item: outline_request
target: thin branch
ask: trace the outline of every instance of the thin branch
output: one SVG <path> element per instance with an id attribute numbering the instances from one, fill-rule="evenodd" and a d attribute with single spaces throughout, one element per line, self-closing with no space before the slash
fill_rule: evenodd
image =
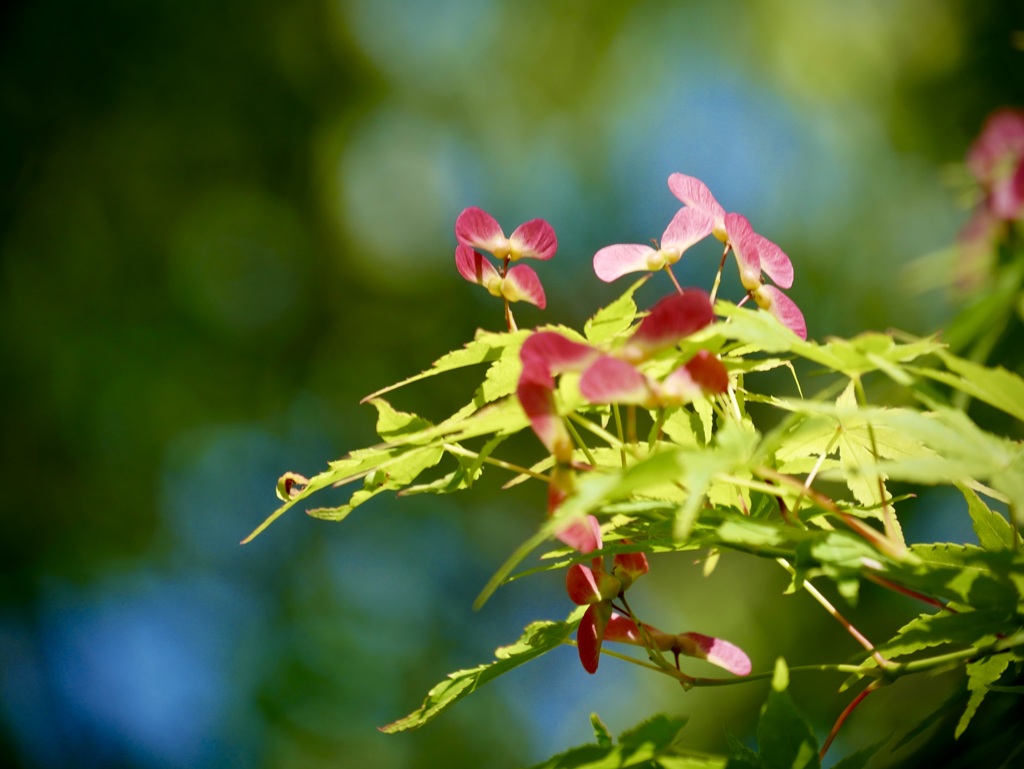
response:
<path id="1" fill-rule="evenodd" d="M 958 613 L 956 610 L 936 599 L 909 588 L 890 581 L 870 571 L 864 571 L 863 576 L 867 579 L 885 588 L 921 601 L 936 608 L 953 613 Z"/>
<path id="2" fill-rule="evenodd" d="M 670 265 L 666 265 L 664 269 L 668 274 L 678 293 L 683 295 L 684 291 L 678 282 L 671 269 Z"/>
<path id="3" fill-rule="evenodd" d="M 803 491 L 815 504 L 836 515 L 851 529 L 870 543 L 880 551 L 885 553 L 898 561 L 904 561 L 907 555 L 905 547 L 900 547 L 886 537 L 854 516 L 838 507 L 835 502 L 825 495 L 810 487 L 807 487 L 795 478 L 766 467 L 761 466 L 754 469 L 755 474 Z"/>
<path id="4" fill-rule="evenodd" d="M 848 633 L 870 653 L 880 668 L 887 669 L 891 663 L 876 650 L 874 645 L 848 620 L 835 608 L 833 604 L 808 581 L 800 578 L 800 586 L 805 590 L 835 619 L 846 629 Z M 776 561 L 796 579 L 796 570 L 787 560 L 780 558 Z"/>
<path id="5" fill-rule="evenodd" d="M 577 430 L 576 430 L 571 421 L 566 420 L 565 423 L 576 444 L 581 448 L 588 461 L 592 466 L 596 466 L 596 461 Z"/>
<path id="6" fill-rule="evenodd" d="M 826 458 L 831 452 L 839 438 L 842 432 L 841 426 L 835 432 L 832 438 L 819 456 L 815 464 L 805 480 L 803 484 L 804 488 L 793 504 L 792 513 L 794 516 L 798 516 L 800 506 L 804 499 Z"/>
<path id="7" fill-rule="evenodd" d="M 636 406 L 632 404 L 627 405 L 626 434 L 628 443 L 634 445 L 638 444 L 637 431 L 636 410 Z"/>
<path id="8" fill-rule="evenodd" d="M 510 302 L 506 299 L 504 302 L 504 312 L 508 332 L 514 332 L 519 331 L 513 315 Z"/>
<path id="9" fill-rule="evenodd" d="M 873 691 L 880 687 L 881 682 L 877 680 L 870 683 L 863 691 L 859 693 L 843 711 L 837 719 L 819 753 L 819 760 L 823 760 L 826 753 L 846 720 L 856 707 Z"/>
<path id="10" fill-rule="evenodd" d="M 729 245 L 726 244 L 723 252 L 718 270 L 715 278 L 710 296 L 710 300 L 713 306 L 720 285 L 722 273 L 724 268 L 725 261 L 729 251 Z"/>
<path id="11" fill-rule="evenodd" d="M 622 449 L 635 456 L 633 448 L 626 443 L 624 443 L 607 431 L 586 418 L 574 412 L 567 415 L 567 419 L 577 424 L 608 443 L 609 446 Z"/>
<path id="12" fill-rule="evenodd" d="M 627 465 L 627 460 L 625 448 L 625 444 L 621 412 L 619 404 L 613 404 L 612 406 L 616 427 L 617 436 L 620 443 L 620 449 L 619 447 L 621 465 L 624 470 Z"/>
<path id="13" fill-rule="evenodd" d="M 695 687 L 718 687 L 740 685 L 756 681 L 769 680 L 773 677 L 774 671 L 763 672 L 725 678 L 685 676 L 689 685 Z M 847 664 L 820 664 L 790 667 L 788 673 L 829 673 L 856 674 L 869 676 L 881 674 L 877 668 L 864 668 L 860 666 Z M 608 656 L 678 679 L 677 671 L 673 668 L 668 669 L 647 661 L 602 646 L 601 653 Z M 564 643 L 570 646 L 577 646 L 576 640 L 566 639 Z"/>
<path id="14" fill-rule="evenodd" d="M 444 443 L 442 446 L 444 450 L 451 454 L 455 454 L 474 459 L 481 459 L 485 463 L 542 481 L 546 483 L 550 483 L 550 477 L 525 467 L 499 459 L 488 456 L 482 458 L 479 453 L 465 448 L 456 444 Z"/>
<path id="15" fill-rule="evenodd" d="M 518 329 L 511 309 L 511 305 L 508 299 L 504 298 L 504 312 L 508 332 L 516 332 Z M 507 275 L 511 258 L 506 255 L 501 271 L 502 279 Z"/>

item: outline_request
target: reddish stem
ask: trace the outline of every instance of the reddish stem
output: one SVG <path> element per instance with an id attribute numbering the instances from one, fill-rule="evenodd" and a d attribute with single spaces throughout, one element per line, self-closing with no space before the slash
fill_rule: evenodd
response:
<path id="1" fill-rule="evenodd" d="M 819 753 L 819 760 L 823 760 L 826 753 L 846 720 L 853 711 L 868 694 L 875 690 L 879 686 L 879 682 L 875 681 L 868 685 L 862 692 L 858 694 L 844 710 L 837 719 Z"/>
<path id="2" fill-rule="evenodd" d="M 506 299 L 504 302 L 505 318 L 507 326 L 507 330 L 510 332 L 515 332 L 518 330 L 511 308 L 509 301 Z"/>
<path id="3" fill-rule="evenodd" d="M 921 601 L 936 608 L 953 613 L 958 613 L 956 610 L 936 599 L 906 587 L 890 581 L 882 577 L 870 572 L 864 572 L 863 576 L 881 586 L 891 590 Z"/>
<path id="4" fill-rule="evenodd" d="M 720 263 L 713 285 L 710 298 L 713 305 L 720 285 L 720 284 L 725 262 L 730 248 L 729 244 L 726 244 L 724 248 Z"/>
<path id="5" fill-rule="evenodd" d="M 508 332 L 514 332 L 518 330 L 508 299 L 504 299 L 504 312 Z M 511 258 L 507 256 L 504 260 L 500 273 L 503 279 L 507 275 Z"/>
<path id="6" fill-rule="evenodd" d="M 669 275 L 671 280 L 679 294 L 683 294 L 684 292 L 673 273 L 670 266 L 666 265 L 664 269 Z"/>
<path id="7" fill-rule="evenodd" d="M 838 507 L 835 502 L 812 487 L 801 483 L 795 478 L 766 467 L 758 467 L 755 472 L 761 477 L 767 480 L 773 480 L 780 485 L 784 484 L 795 488 L 824 509 L 838 516 L 852 530 L 870 543 L 877 549 L 898 560 L 904 560 L 906 548 L 894 542 L 856 517 Z"/>
<path id="8" fill-rule="evenodd" d="M 890 664 L 876 649 L 870 640 L 865 637 L 821 592 L 817 590 L 812 583 L 805 579 L 800 579 L 800 586 L 804 589 L 835 619 L 844 627 L 850 635 L 868 651 L 875 660 L 880 669 L 887 669 Z M 796 576 L 796 572 L 793 566 L 783 558 L 776 559 L 791 575 Z"/>

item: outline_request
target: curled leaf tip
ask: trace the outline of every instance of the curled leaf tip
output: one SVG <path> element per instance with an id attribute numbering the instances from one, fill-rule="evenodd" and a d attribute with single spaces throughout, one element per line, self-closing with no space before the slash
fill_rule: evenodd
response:
<path id="1" fill-rule="evenodd" d="M 283 501 L 287 501 L 304 491 L 309 482 L 308 478 L 300 474 L 292 472 L 286 472 L 279 478 L 277 486 L 277 496 Z"/>

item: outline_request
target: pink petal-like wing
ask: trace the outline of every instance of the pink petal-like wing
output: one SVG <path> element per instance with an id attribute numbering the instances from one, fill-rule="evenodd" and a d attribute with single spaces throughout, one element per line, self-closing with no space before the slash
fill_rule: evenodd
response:
<path id="1" fill-rule="evenodd" d="M 634 620 L 617 612 L 613 612 L 606 625 L 604 636 L 605 640 L 644 646 L 644 640 Z M 665 651 L 670 650 L 676 641 L 676 637 L 659 630 L 645 623 L 643 626 L 650 642 L 655 648 Z"/>
<path id="2" fill-rule="evenodd" d="M 631 618 L 615 612 L 613 612 L 606 625 L 604 636 L 606 640 L 624 643 L 629 643 L 637 645 L 643 644 L 637 625 Z"/>
<path id="3" fill-rule="evenodd" d="M 681 254 L 693 245 L 711 234 L 714 226 L 714 221 L 711 215 L 707 212 L 698 208 L 688 207 L 678 210 L 663 234 L 661 244 L 662 249 L 676 251 Z"/>
<path id="4" fill-rule="evenodd" d="M 573 341 L 556 332 L 536 332 L 525 341 L 520 352 L 520 358 L 525 366 L 542 366 L 551 376 L 570 371 L 581 371 L 602 353 L 587 345 Z"/>
<path id="5" fill-rule="evenodd" d="M 681 652 L 690 656 L 702 658 L 738 676 L 746 676 L 751 672 L 752 666 L 749 658 L 742 649 L 727 641 L 697 633 L 684 633 L 677 635 Z"/>
<path id="6" fill-rule="evenodd" d="M 486 286 L 491 282 L 500 282 L 501 278 L 495 267 L 481 254 L 469 246 L 458 245 L 455 254 L 456 265 L 460 274 L 468 281 Z"/>
<path id="7" fill-rule="evenodd" d="M 735 213 L 725 214 L 724 221 L 730 244 L 735 245 L 735 242 L 744 240 L 755 233 L 748 219 L 741 214 Z"/>
<path id="8" fill-rule="evenodd" d="M 601 535 L 600 526 L 596 518 L 590 514 L 583 518 L 571 521 L 555 533 L 556 537 L 565 544 L 582 553 L 589 553 L 601 548 Z"/>
<path id="9" fill-rule="evenodd" d="M 656 252 L 654 248 L 640 244 L 618 244 L 601 248 L 595 255 L 593 261 L 594 271 L 598 278 L 605 282 L 611 282 L 628 273 L 651 270 L 647 258 Z"/>
<path id="10" fill-rule="evenodd" d="M 566 570 L 566 588 L 569 598 L 578 605 L 589 605 L 603 600 L 596 576 L 590 568 L 580 564 L 574 564 Z"/>
<path id="11" fill-rule="evenodd" d="M 600 355 L 598 351 L 584 344 L 574 342 L 555 332 L 536 332 L 526 339 L 520 351 L 523 368 L 517 388 L 518 397 L 534 431 L 548 450 L 561 462 L 571 461 L 574 444 L 556 409 L 554 398 L 554 384 L 553 375 L 572 370 L 580 370 Z"/>
<path id="12" fill-rule="evenodd" d="M 605 355 L 593 363 L 584 373 L 579 382 L 580 393 L 589 401 L 595 403 L 645 404 L 652 398 L 652 391 L 646 376 L 624 361 Z"/>
<path id="13" fill-rule="evenodd" d="M 780 288 L 787 289 L 792 286 L 794 275 L 792 262 L 779 246 L 765 237 L 755 233 L 761 269 Z"/>
<path id="14" fill-rule="evenodd" d="M 494 218 L 478 207 L 470 207 L 463 210 L 457 219 L 455 226 L 455 234 L 459 244 L 489 251 L 504 259 L 505 253 L 499 253 L 503 248 L 507 248 L 507 242 L 500 226 Z"/>
<path id="15" fill-rule="evenodd" d="M 585 613 L 577 630 L 577 646 L 581 662 L 585 670 L 592 674 L 596 672 L 598 667 L 603 637 L 610 612 L 610 607 L 603 603 L 597 603 L 590 606 Z"/>
<path id="16" fill-rule="evenodd" d="M 672 372 L 662 383 L 663 394 L 680 403 L 688 403 L 703 394 L 716 394 L 725 392 L 728 388 L 729 382 L 728 373 L 721 361 L 707 350 L 701 350 L 689 361 Z"/>
<path id="17" fill-rule="evenodd" d="M 728 213 L 724 220 L 727 237 L 736 258 L 739 269 L 741 282 L 746 290 L 753 291 L 761 285 L 761 272 L 762 268 L 759 251 L 759 236 L 755 233 L 746 217 L 736 213 Z"/>
<path id="18" fill-rule="evenodd" d="M 1024 109 L 1004 108 L 994 112 L 987 118 L 981 131 L 969 149 L 966 158 L 968 167 L 978 180 L 986 183 L 991 181 L 1006 156 L 1024 156 Z"/>
<path id="19" fill-rule="evenodd" d="M 724 239 L 724 221 L 725 212 L 723 208 L 714 197 L 707 186 L 701 181 L 694 177 L 674 172 L 668 179 L 668 185 L 671 192 L 686 205 L 702 211 L 710 216 L 714 222 L 715 236 Z"/>
<path id="20" fill-rule="evenodd" d="M 680 366 L 668 375 L 661 383 L 662 402 L 665 406 L 689 403 L 703 395 L 700 387 L 694 380 L 686 366 Z"/>
<path id="21" fill-rule="evenodd" d="M 650 570 L 650 566 L 647 562 L 647 553 L 620 553 L 613 558 L 612 562 L 615 568 L 621 568 L 635 580 L 640 576 L 642 576 Z"/>
<path id="22" fill-rule="evenodd" d="M 802 313 L 794 302 L 779 289 L 769 285 L 763 285 L 753 293 L 755 300 L 760 307 L 769 311 L 782 323 L 789 328 L 802 339 L 807 339 L 806 324 Z"/>
<path id="23" fill-rule="evenodd" d="M 744 676 L 750 674 L 752 666 L 748 656 L 738 647 L 724 640 L 697 633 L 684 633 L 674 636 L 645 624 L 644 628 L 652 645 L 662 651 L 675 651 L 684 655 L 704 659 L 737 675 Z M 604 631 L 604 640 L 631 644 L 640 646 L 644 645 L 644 639 L 634 620 L 618 613 L 612 613 L 606 624 Z"/>
<path id="24" fill-rule="evenodd" d="M 532 428 L 549 452 L 561 461 L 571 461 L 574 444 L 569 433 L 557 411 L 554 398 L 554 382 L 546 367 L 535 362 L 531 365 L 524 361 L 524 368 L 517 386 L 517 395 L 521 405 L 530 422 Z"/>
<path id="25" fill-rule="evenodd" d="M 705 392 L 714 394 L 723 393 L 728 389 L 729 381 L 728 373 L 722 361 L 707 350 L 701 350 L 689 361 L 685 364 L 685 368 L 694 382 Z"/>
<path id="26" fill-rule="evenodd" d="M 673 294 L 658 302 L 641 322 L 623 349 L 624 354 L 631 360 L 643 360 L 666 348 L 674 345 L 683 338 L 708 325 L 713 320 L 713 312 L 709 295 L 700 289 L 687 289 L 681 294 Z"/>
<path id="27" fill-rule="evenodd" d="M 521 225 L 509 236 L 510 256 L 512 260 L 523 258 L 532 258 L 544 260 L 551 259 L 557 251 L 557 239 L 553 228 L 545 219 L 536 218 Z"/>
<path id="28" fill-rule="evenodd" d="M 621 553 L 614 556 L 613 563 L 613 574 L 621 570 L 623 572 L 629 575 L 632 581 L 649 572 L 649 567 L 648 560 L 645 553 L 641 552 L 636 553 Z"/>
<path id="29" fill-rule="evenodd" d="M 529 266 L 519 265 L 507 270 L 502 289 L 502 295 L 511 302 L 520 301 L 525 301 L 535 305 L 541 309 L 546 307 L 546 298 L 543 288 L 537 275 Z"/>
<path id="30" fill-rule="evenodd" d="M 575 603 L 579 605 L 585 605 L 612 599 L 618 596 L 621 590 L 621 583 L 616 577 L 604 571 L 600 558 L 594 560 L 598 568 L 592 569 L 580 564 L 574 564 L 567 569 L 566 576 L 566 586 L 569 597 Z"/>

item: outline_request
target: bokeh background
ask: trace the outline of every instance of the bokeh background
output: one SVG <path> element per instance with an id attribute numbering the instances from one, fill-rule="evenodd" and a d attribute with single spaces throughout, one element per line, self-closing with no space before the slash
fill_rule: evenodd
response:
<path id="1" fill-rule="evenodd" d="M 519 310 L 519 324 L 578 323 L 624 287 L 599 285 L 588 264 L 601 245 L 657 238 L 678 206 L 664 182 L 674 170 L 696 175 L 790 254 L 798 272 L 793 290 L 815 338 L 893 327 L 920 334 L 939 329 L 955 309 L 943 291 L 921 292 L 904 268 L 912 259 L 948 248 L 967 215 L 957 163 L 992 108 L 1024 102 L 1023 19 L 1017 0 L 934 2 L 930 0 L 616 0 L 208 0 L 204 2 L 9 2 L 0 13 L 0 335 L 5 492 L 0 533 L 0 764 L 30 767 L 516 767 L 591 739 L 587 715 L 596 709 L 616 733 L 659 710 L 688 715 L 692 747 L 721 751 L 726 730 L 749 741 L 764 692 L 762 685 L 690 692 L 609 659 L 589 678 L 566 647 L 494 684 L 419 733 L 385 737 L 373 728 L 408 713 L 446 672 L 484 662 L 534 618 L 562 618 L 569 610 L 558 578 L 516 582 L 477 614 L 469 606 L 488 576 L 543 516 L 544 489 L 529 485 L 501 495 L 496 473 L 458 498 L 376 499 L 341 525 L 312 521 L 295 510 L 244 549 L 237 542 L 275 507 L 274 482 L 287 469 L 312 475 L 328 461 L 373 440 L 373 412 L 359 398 L 421 369 L 483 328 L 500 328 L 500 307 L 453 270 L 453 221 L 462 207 L 479 204 L 507 227 L 542 215 L 559 233 L 559 255 L 539 267 L 550 308 Z M 856 652 L 853 643 L 801 595 L 782 600 L 783 572 L 728 556 L 710 579 L 679 559 L 656 563 L 645 598 L 663 626 L 717 633 L 744 645 L 763 669 L 781 652 L 796 665 Z M 837 756 L 888 732 L 909 703 L 942 699 L 945 681 L 878 694 L 858 711 L 834 749 Z M 474 382 L 455 375 L 395 394 L 396 405 L 437 419 L 469 399 Z M 833 679 L 799 680 L 795 696 L 824 734 L 845 702 Z M 939 499 L 908 528 L 919 538 L 971 537 L 954 507 Z M 915 608 L 867 594 L 857 615 L 867 631 L 892 632 Z M 685 282 L 708 286 L 718 256 L 710 243 L 682 265 Z M 639 299 L 650 304 L 669 287 L 647 285 Z M 919 741 L 889 762 L 928 753 Z"/>

